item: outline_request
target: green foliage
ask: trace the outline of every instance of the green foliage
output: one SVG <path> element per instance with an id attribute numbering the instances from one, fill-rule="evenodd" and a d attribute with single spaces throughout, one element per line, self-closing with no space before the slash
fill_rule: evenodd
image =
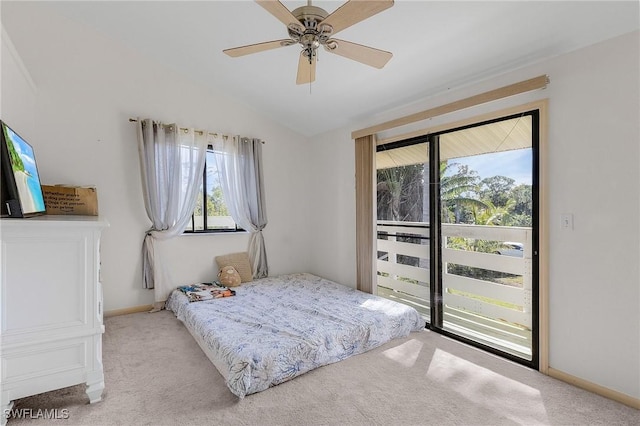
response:
<path id="1" fill-rule="evenodd" d="M 523 184 L 515 186 L 515 179 L 499 175 L 480 180 L 477 172 L 459 163 L 441 162 L 440 167 L 440 191 L 443 223 L 460 223 L 503 226 L 532 226 L 532 186 Z M 425 195 L 425 166 L 421 164 L 377 170 L 377 203 L 379 220 L 408 221 L 423 221 L 423 202 Z"/>
<path id="2" fill-rule="evenodd" d="M 482 180 L 479 187 L 478 194 L 481 199 L 488 200 L 495 206 L 505 206 L 509 200 L 510 196 L 515 180 L 511 178 L 503 176 L 493 176 Z"/>
<path id="3" fill-rule="evenodd" d="M 441 221 L 444 223 L 474 223 L 472 213 L 473 209 L 481 209 L 486 207 L 485 203 L 478 198 L 477 194 L 479 186 L 479 177 L 477 172 L 473 170 L 469 170 L 468 166 L 457 163 L 440 162 L 440 188 L 442 208 L 442 214 Z M 455 168 L 455 173 L 451 170 Z"/>
<path id="4" fill-rule="evenodd" d="M 379 220 L 408 221 L 422 221 L 423 211 L 424 181 L 424 172 L 425 168 L 423 164 L 416 164 L 377 170 L 377 216 Z"/>
<path id="5" fill-rule="evenodd" d="M 194 216 L 202 216 L 203 209 L 202 208 L 202 194 L 203 193 L 199 192 L 196 199 L 196 206 L 194 210 Z"/>
<path id="6" fill-rule="evenodd" d="M 212 192 L 207 196 L 207 216 L 229 216 L 229 213 L 223 197 L 222 188 L 218 186 L 214 188 Z"/>
<path id="7" fill-rule="evenodd" d="M 512 224 L 512 226 L 527 227 L 532 227 L 533 223 L 531 214 L 515 214 L 511 216 Z"/>
<path id="8" fill-rule="evenodd" d="M 507 199 L 505 201 L 505 205 L 497 207 L 490 200 L 485 200 L 486 207 L 483 209 L 473 209 L 474 224 L 489 226 L 491 225 L 498 226 L 502 225 L 507 226 L 512 222 L 511 210 L 515 204 L 515 200 Z"/>
<path id="9" fill-rule="evenodd" d="M 530 218 L 532 211 L 532 185 L 527 185 L 522 184 L 515 187 L 510 191 L 510 199 L 514 200 L 515 204 L 513 208 L 513 215 L 528 215 Z M 519 226 L 525 226 L 524 224 Z"/>
<path id="10" fill-rule="evenodd" d="M 208 217 L 215 216 L 230 216 L 229 212 L 224 200 L 221 187 L 216 187 L 207 195 L 206 202 L 206 211 Z M 203 204 L 202 202 L 203 196 L 201 191 L 197 196 L 196 207 L 194 211 L 194 216 L 202 216 L 203 212 Z"/>
<path id="11" fill-rule="evenodd" d="M 515 179 L 503 176 L 494 176 L 480 180 L 476 172 L 456 163 L 441 165 L 442 223 L 463 223 L 483 225 L 508 226 L 532 226 L 532 186 L 523 184 L 515 186 Z M 457 167 L 457 171 L 451 172 L 453 167 Z"/>

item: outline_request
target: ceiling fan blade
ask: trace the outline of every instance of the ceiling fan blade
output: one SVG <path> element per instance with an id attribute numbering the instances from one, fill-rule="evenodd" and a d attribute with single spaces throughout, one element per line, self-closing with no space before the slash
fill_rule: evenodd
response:
<path id="1" fill-rule="evenodd" d="M 295 17 L 280 1 L 276 0 L 256 0 L 256 4 L 257 3 L 265 9 L 275 17 L 287 26 L 292 23 L 300 23 Z"/>
<path id="2" fill-rule="evenodd" d="M 333 49 L 329 47 L 325 46 L 325 49 L 329 52 L 348 58 L 376 68 L 383 68 L 393 55 L 389 52 L 358 44 L 338 39 L 330 39 L 327 44 L 330 46 L 335 45 Z"/>
<path id="3" fill-rule="evenodd" d="M 223 50 L 224 53 L 232 57 L 237 57 L 260 52 L 290 45 L 294 43 L 291 39 L 283 39 L 282 40 L 278 40 L 254 44 L 233 48 Z"/>
<path id="4" fill-rule="evenodd" d="M 320 28 L 322 24 L 329 25 L 333 28 L 332 35 L 389 8 L 395 4 L 393 0 L 374 1 L 364 0 L 349 0 L 323 20 L 318 26 Z"/>
<path id="5" fill-rule="evenodd" d="M 304 56 L 304 49 L 300 55 L 296 83 L 297 85 L 309 83 L 315 81 L 316 65 L 316 56 L 314 55 L 310 64 L 308 57 Z"/>

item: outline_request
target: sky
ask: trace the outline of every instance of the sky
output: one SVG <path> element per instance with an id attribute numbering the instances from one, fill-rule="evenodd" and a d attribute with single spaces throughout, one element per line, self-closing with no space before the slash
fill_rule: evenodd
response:
<path id="1" fill-rule="evenodd" d="M 506 151 L 500 152 L 453 159 L 449 162 L 468 165 L 470 170 L 475 170 L 482 179 L 499 175 L 509 177 L 515 180 L 515 185 L 523 184 L 532 185 L 532 149 L 520 149 L 518 150 Z"/>

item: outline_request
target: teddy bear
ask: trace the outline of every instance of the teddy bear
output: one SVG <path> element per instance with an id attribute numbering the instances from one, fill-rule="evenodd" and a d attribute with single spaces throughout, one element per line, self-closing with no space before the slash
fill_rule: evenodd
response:
<path id="1" fill-rule="evenodd" d="M 236 269 L 232 266 L 226 266 L 221 268 L 218 274 L 218 277 L 221 284 L 227 287 L 232 287 L 237 286 L 241 284 L 241 279 L 239 274 Z"/>

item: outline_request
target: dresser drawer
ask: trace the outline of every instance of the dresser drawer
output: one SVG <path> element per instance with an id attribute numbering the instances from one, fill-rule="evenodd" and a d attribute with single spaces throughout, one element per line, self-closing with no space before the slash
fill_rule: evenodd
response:
<path id="1" fill-rule="evenodd" d="M 89 364 L 88 349 L 91 339 L 84 338 L 54 342 L 44 345 L 26 346 L 2 353 L 2 381 L 4 386 L 12 382 L 34 378 L 46 376 L 76 370 L 85 370 Z"/>

